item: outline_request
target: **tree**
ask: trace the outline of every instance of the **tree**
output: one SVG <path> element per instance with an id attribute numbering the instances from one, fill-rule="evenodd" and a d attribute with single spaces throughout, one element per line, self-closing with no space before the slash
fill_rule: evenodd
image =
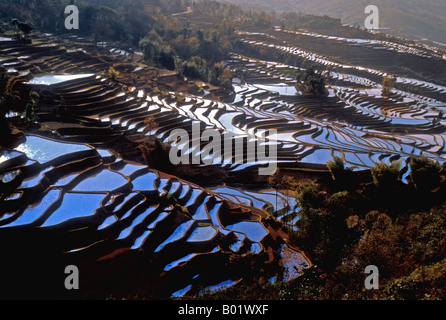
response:
<path id="1" fill-rule="evenodd" d="M 107 71 L 110 79 L 114 80 L 115 82 L 120 74 L 119 71 L 118 71 L 113 67 L 109 67 L 109 69 Z"/>
<path id="2" fill-rule="evenodd" d="M 368 220 L 369 228 L 366 229 L 362 238 L 358 243 L 356 248 L 354 251 L 354 256 L 357 260 L 357 263 L 364 268 L 368 265 L 375 265 L 379 268 L 380 276 L 387 279 L 393 276 L 397 276 L 400 274 L 400 270 L 399 266 L 403 257 L 403 252 L 398 243 L 398 232 L 397 227 L 395 227 L 392 220 L 388 215 L 374 211 L 373 211 L 366 215 L 366 220 Z"/>
<path id="3" fill-rule="evenodd" d="M 5 100 L 1 95 L 0 97 L 0 141 L 8 141 L 11 135 L 11 131 L 10 127 L 6 118 L 6 115 L 8 111 L 8 107 Z"/>
<path id="4" fill-rule="evenodd" d="M 302 88 L 304 92 L 310 93 L 315 96 L 321 97 L 326 95 L 327 93 L 325 86 L 325 77 L 321 74 L 316 73 L 315 65 L 312 65 L 304 71 L 299 72 L 296 77 L 297 82 L 296 87 L 298 89 Z"/>
<path id="5" fill-rule="evenodd" d="M 35 113 L 40 97 L 38 93 L 34 91 L 30 91 L 29 96 L 30 100 L 26 105 L 24 112 L 24 116 L 26 123 L 30 124 L 34 122 L 36 120 L 36 116 Z"/>
<path id="6" fill-rule="evenodd" d="M 292 176 L 288 176 L 281 173 L 280 168 L 277 168 L 274 173 L 270 175 L 267 182 L 269 186 L 275 189 L 275 207 L 276 211 L 275 214 L 277 214 L 278 209 L 278 205 L 277 201 L 278 197 L 277 190 L 285 190 L 286 195 L 284 200 L 285 202 L 285 210 L 290 210 L 289 197 L 288 190 L 296 190 L 297 186 L 297 182 Z M 282 220 L 283 222 L 287 222 L 287 220 L 291 220 L 295 218 L 296 213 L 294 212 L 285 217 Z"/>
<path id="7" fill-rule="evenodd" d="M 174 57 L 175 55 L 172 49 L 168 46 L 164 46 L 161 50 L 159 57 L 159 63 L 164 67 L 170 70 L 174 70 L 175 68 L 175 59 Z"/>
<path id="8" fill-rule="evenodd" d="M 377 163 L 374 168 L 371 168 L 371 172 L 374 184 L 379 187 L 390 188 L 394 187 L 396 182 L 400 180 L 399 178 L 400 174 L 401 163 L 399 161 L 395 161 L 390 164 L 387 164 L 383 162 Z"/>
<path id="9" fill-rule="evenodd" d="M 410 274 L 393 280 L 385 286 L 383 291 L 388 299 L 397 300 L 395 299 L 404 300 L 419 300 L 424 299 L 443 300 L 446 294 L 445 286 L 446 280 L 446 258 L 441 261 L 430 265 L 423 265 L 417 268 L 412 272 Z"/>
<path id="10" fill-rule="evenodd" d="M 353 180 L 353 174 L 352 167 L 346 168 L 343 159 L 336 155 L 333 159 L 327 162 L 327 167 L 335 184 L 336 189 L 341 190 L 346 190 L 350 189 L 354 187 Z"/>
<path id="11" fill-rule="evenodd" d="M 192 57 L 186 61 L 182 61 L 179 57 L 176 61 L 176 68 L 180 76 L 185 76 L 192 79 L 203 79 L 204 81 L 205 76 L 204 72 L 206 64 L 206 61 L 200 58 L 195 56 L 196 57 Z"/>
<path id="12" fill-rule="evenodd" d="M 396 82 L 396 78 L 395 77 L 390 75 L 385 75 L 387 76 L 384 76 L 382 84 L 382 95 L 384 96 L 388 96 L 391 92 L 391 91 L 394 87 Z"/>
<path id="13" fill-rule="evenodd" d="M 219 86 L 229 91 L 233 89 L 232 82 L 232 73 L 230 69 L 224 67 L 222 62 L 218 63 L 214 63 L 210 69 L 209 72 L 208 76 L 208 80 L 212 85 Z"/>
<path id="14" fill-rule="evenodd" d="M 233 89 L 232 84 L 232 73 L 230 69 L 229 68 L 225 68 L 221 77 L 220 82 L 220 86 L 224 88 L 225 90 L 229 91 Z"/>
<path id="15" fill-rule="evenodd" d="M 159 139 L 154 136 L 147 136 L 142 143 L 138 145 L 138 149 L 139 149 L 146 163 L 152 168 L 166 172 L 168 172 L 171 168 L 172 164 L 170 161 L 169 154 L 170 146 L 168 143 L 164 143 Z"/>
<path id="16" fill-rule="evenodd" d="M 405 236 L 409 254 L 419 263 L 431 263 L 437 261 L 442 257 L 446 257 L 446 204 L 441 205 L 443 206 L 433 208 L 426 212 L 411 215 L 405 227 Z"/>
<path id="17" fill-rule="evenodd" d="M 441 183 L 445 181 L 446 177 L 446 173 L 442 166 L 438 163 L 424 156 L 412 156 L 409 162 L 410 172 L 408 178 L 410 182 L 418 191 L 425 192 L 429 192 L 439 187 Z"/>

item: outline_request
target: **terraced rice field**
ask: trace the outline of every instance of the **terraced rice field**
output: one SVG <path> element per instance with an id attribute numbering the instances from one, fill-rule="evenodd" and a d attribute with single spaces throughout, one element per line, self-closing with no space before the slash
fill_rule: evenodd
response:
<path id="1" fill-rule="evenodd" d="M 220 283 L 231 284 L 250 276 L 252 263 L 266 271 L 264 275 L 272 278 L 285 276 L 278 248 L 287 244 L 270 224 L 261 210 L 235 204 L 218 194 L 182 180 L 151 169 L 144 165 L 129 162 L 115 156 L 107 150 L 95 148 L 88 145 L 62 142 L 36 136 L 27 136 L 25 141 L 12 150 L 3 150 L 0 162 L 2 193 L 6 194 L 1 203 L 0 233 L 4 241 L 13 239 L 12 248 L 26 254 L 29 250 L 48 254 L 47 250 L 51 251 L 51 264 L 82 266 L 82 293 L 87 297 L 103 297 L 109 288 L 132 287 L 128 290 L 135 295 L 162 297 L 180 296 L 186 293 L 192 294 L 208 288 L 214 290 L 218 288 Z M 124 262 L 128 264 L 122 271 L 129 272 L 120 279 L 114 279 L 113 267 Z M 308 266 L 307 260 L 300 252 L 292 250 Z M 105 287 L 100 287 L 98 283 L 106 283 Z M 8 274 L 15 275 L 10 269 Z M 97 272 L 103 273 L 98 278 Z M 291 263 L 287 261 L 285 267 Z"/>
<path id="2" fill-rule="evenodd" d="M 332 36 L 327 36 L 306 32 L 293 32 L 277 29 L 270 33 L 241 32 L 242 40 L 254 46 L 270 48 L 313 62 L 320 70 L 326 74 L 329 92 L 328 99 L 321 100 L 308 95 L 300 94 L 296 96 L 294 90 L 295 80 L 287 76 L 290 70 L 301 70 L 301 68 L 272 61 L 264 61 L 236 54 L 228 64 L 232 66 L 243 65 L 248 75 L 245 85 L 237 86 L 234 103 L 242 108 L 250 107 L 257 111 L 255 122 L 262 117 L 276 120 L 283 119 L 285 125 L 281 127 L 276 140 L 286 142 L 288 147 L 295 146 L 314 148 L 311 152 L 300 157 L 300 161 L 304 162 L 324 164 L 334 155 L 341 156 L 350 165 L 363 168 L 373 166 L 380 161 L 406 160 L 411 155 L 426 155 L 440 162 L 444 161 L 444 120 L 434 121 L 445 108 L 446 87 L 426 81 L 413 79 L 396 74 L 396 97 L 382 97 L 382 79 L 387 73 L 378 69 L 351 64 L 347 65 L 333 60 L 325 56 L 290 45 L 284 39 L 289 39 L 290 33 L 315 39 L 322 42 L 325 38 L 325 51 L 332 50 L 332 42 L 344 42 L 351 43 L 363 49 L 364 59 L 369 59 L 364 50 L 379 50 L 371 45 L 386 45 L 386 50 L 392 54 L 396 51 L 402 55 L 402 60 L 408 54 L 413 59 L 419 59 L 421 63 L 435 60 L 440 68 L 440 79 L 444 80 L 445 62 L 436 54 L 427 55 L 424 50 L 416 48 L 403 48 L 397 43 L 359 39 L 350 39 Z M 399 89 L 399 84 L 404 84 L 406 90 Z M 351 59 L 355 64 L 363 61 Z M 329 66 L 329 72 L 322 71 Z"/>
<path id="3" fill-rule="evenodd" d="M 262 277 L 288 280 L 298 275 L 300 268 L 312 265 L 305 255 L 287 243 L 287 236 L 265 211 L 271 207 L 282 214 L 276 219 L 281 220 L 298 209 L 293 197 L 265 188 L 254 190 L 226 185 L 204 188 L 121 157 L 107 147 L 124 134 L 136 143 L 146 136 L 155 135 L 166 143 L 173 129 L 183 128 L 193 137 L 194 124 L 199 123 L 200 133 L 209 128 L 215 129 L 228 139 L 241 141 L 245 145 L 253 141 L 277 146 L 277 166 L 283 168 L 301 168 L 325 170 L 327 161 L 334 156 L 341 156 L 347 165 L 358 170 L 366 170 L 379 162 L 401 161 L 405 166 L 411 155 L 425 155 L 440 162 L 445 160 L 445 122 L 439 115 L 446 110 L 446 69 L 441 53 L 431 48 L 403 46 L 393 41 L 358 39 L 276 29 L 265 32 L 240 32 L 239 39 L 254 47 L 281 52 L 286 56 L 314 62 L 320 72 L 326 73 L 329 95 L 323 100 L 296 90 L 292 72 L 303 68 L 280 61 L 258 60 L 235 51 L 225 64 L 232 69 L 242 67 L 246 75 L 244 84 L 234 82 L 234 93 L 218 100 L 209 94 L 199 96 L 188 93 L 156 91 L 138 85 L 128 86 L 110 80 L 103 74 L 111 63 L 80 48 L 67 47 L 52 37 L 35 39 L 33 45 L 23 46 L 7 38 L 0 39 L 0 63 L 41 95 L 39 122 L 52 125 L 63 120 L 65 124 L 54 127 L 51 138 L 29 134 L 16 148 L 0 150 L 0 185 L 3 195 L 0 208 L 0 236 L 3 241 L 14 239 L 10 251 L 31 253 L 35 260 L 41 255 L 55 262 L 49 270 L 72 264 L 82 267 L 82 296 L 103 298 L 110 294 L 129 297 L 170 297 L 226 287 L 260 272 Z M 216 157 L 212 164 L 241 177 L 264 165 L 249 148 L 244 148 L 243 161 L 235 161 L 233 154 Z M 408 76 L 401 74 L 401 62 L 389 63 L 394 55 L 405 60 L 430 66 L 434 61 L 440 67 L 434 80 L 415 78 L 419 73 Z M 381 96 L 381 80 L 388 72 L 397 75 L 393 97 Z M 190 155 L 201 156 L 206 142 L 188 141 Z M 336 57 L 337 45 L 355 47 L 342 59 Z M 14 265 L 26 264 L 28 258 L 20 258 L 17 263 L 4 270 L 3 274 L 15 271 Z M 380 59 L 365 58 L 371 51 L 379 52 Z M 145 120 L 150 117 L 156 120 L 156 127 L 147 126 Z M 274 129 L 278 132 L 265 139 L 265 131 Z M 126 156 L 136 155 L 138 150 L 126 150 Z M 47 266 L 41 261 L 36 264 L 45 271 Z M 124 55 L 118 54 L 113 62 L 121 61 Z M 328 55 L 331 43 L 333 52 Z"/>

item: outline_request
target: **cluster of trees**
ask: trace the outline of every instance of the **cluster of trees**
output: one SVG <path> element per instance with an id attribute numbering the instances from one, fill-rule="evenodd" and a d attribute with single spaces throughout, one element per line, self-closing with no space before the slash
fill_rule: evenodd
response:
<path id="1" fill-rule="evenodd" d="M 264 24 L 271 25 L 270 21 L 265 23 L 269 16 L 264 13 L 246 13 L 237 6 L 219 3 L 214 1 L 194 2 L 187 0 L 150 0 L 114 1 L 96 0 L 88 1 L 80 0 L 76 1 L 62 0 L 33 0 L 11 4 L 10 1 L 0 0 L 0 17 L 7 21 L 14 17 L 30 23 L 40 30 L 57 34 L 67 32 L 63 23 L 65 18 L 64 9 L 66 5 L 74 3 L 79 9 L 80 29 L 76 31 L 79 35 L 91 36 L 97 41 L 117 41 L 131 48 L 139 47 L 144 54 L 145 61 L 150 65 L 178 71 L 181 76 L 210 82 L 215 85 L 230 89 L 230 76 L 227 71 L 221 68 L 221 62 L 232 49 L 236 24 Z M 173 14 L 188 10 L 188 8 L 199 14 L 207 15 L 214 23 L 210 26 L 200 28 L 195 26 L 191 27 L 189 22 Z"/>
<path id="2" fill-rule="evenodd" d="M 326 81 L 324 75 L 317 73 L 314 65 L 312 65 L 304 71 L 299 72 L 296 77 L 297 82 L 296 87 L 298 89 L 302 88 L 304 92 L 306 92 L 319 97 L 325 96 L 327 93 L 325 85 L 326 85 Z"/>
<path id="3" fill-rule="evenodd" d="M 30 23 L 40 30 L 57 34 L 68 32 L 64 27 L 65 14 L 63 9 L 70 4 L 74 4 L 78 7 L 81 21 L 79 30 L 73 31 L 81 35 L 91 36 L 97 41 L 117 41 L 131 48 L 139 47 L 143 51 L 146 62 L 151 65 L 177 71 L 182 76 L 194 79 L 199 79 L 227 89 L 231 88 L 228 71 L 222 70 L 220 62 L 226 57 L 230 51 L 241 46 L 234 35 L 235 28 L 239 26 L 255 26 L 270 27 L 279 21 L 274 13 L 244 11 L 239 6 L 213 1 L 169 0 L 135 0 L 129 1 L 107 0 L 32 0 L 14 3 L 8 0 L 0 0 L 0 17 L 7 21 L 14 17 Z M 315 95 L 324 95 L 325 79 L 311 69 L 300 76 L 305 90 Z M 286 13 L 280 18 L 288 24 L 298 25 L 335 23 L 334 19 L 291 13 Z M 211 24 L 200 24 L 191 27 L 190 23 L 185 15 L 172 15 L 189 10 L 196 15 L 206 16 Z"/>
<path id="4" fill-rule="evenodd" d="M 331 174 L 331 183 L 322 185 L 312 181 L 301 182 L 297 187 L 296 198 L 299 208 L 297 213 L 299 217 L 295 224 L 297 231 L 290 231 L 292 243 L 305 250 L 316 267 L 309 269 L 305 269 L 300 277 L 286 283 L 280 282 L 272 284 L 262 280 L 252 283 L 246 282 L 223 292 L 206 294 L 205 298 L 226 299 L 323 299 L 444 299 L 446 295 L 446 232 L 446 167 L 425 157 L 412 157 L 409 162 L 408 184 L 401 182 L 402 165 L 397 162 L 389 164 L 380 164 L 371 170 L 370 182 L 358 182 L 353 171 L 345 167 L 341 158 L 335 158 L 327 164 Z M 379 271 L 379 290 L 369 290 L 364 287 L 365 269 L 368 265 L 376 265 Z"/>
<path id="5" fill-rule="evenodd" d="M 222 60 L 226 58 L 232 48 L 232 40 L 234 33 L 234 27 L 227 23 L 219 24 L 213 28 L 203 29 L 193 29 L 170 21 L 163 24 L 159 24 L 153 29 L 140 41 L 139 45 L 144 54 L 144 58 L 148 64 L 173 70 L 177 70 L 180 76 L 207 81 L 214 85 L 221 86 L 230 90 L 232 78 L 230 70 L 223 67 Z"/>
<path id="6" fill-rule="evenodd" d="M 136 47 L 141 39 L 156 25 L 158 16 L 180 11 L 186 8 L 187 1 L 179 0 L 133 0 L 129 1 L 101 0 L 34 0 L 20 1 L 0 0 L 0 19 L 7 21 L 16 18 L 26 21 L 42 31 L 60 34 L 68 32 L 64 26 L 65 17 L 64 8 L 70 4 L 75 4 L 79 10 L 80 23 L 78 31 L 70 30 L 81 35 L 93 36 L 98 40 L 111 40 L 120 41 Z"/>
<path id="7" fill-rule="evenodd" d="M 387 96 L 391 94 L 392 93 L 392 89 L 394 89 L 396 81 L 396 79 L 394 76 L 390 75 L 387 75 L 383 77 L 382 86 L 382 94 L 383 96 Z"/>
<path id="8" fill-rule="evenodd" d="M 6 114 L 8 113 L 9 109 L 9 105 L 11 102 L 11 96 L 7 92 L 7 86 L 9 77 L 7 77 L 6 68 L 0 65 L 0 137 L 6 140 L 9 140 L 11 134 L 11 130 L 6 118 Z"/>
<path id="9" fill-rule="evenodd" d="M 203 0 L 201 1 L 196 1 L 192 2 L 191 6 L 195 12 L 218 18 L 223 21 L 233 23 L 239 26 L 247 26 L 270 27 L 274 24 L 275 13 L 267 13 L 263 11 L 253 12 L 250 10 L 243 10 L 240 6 L 232 4 L 224 3 L 212 0 Z"/>
<path id="10" fill-rule="evenodd" d="M 318 16 L 309 14 L 304 14 L 300 12 L 284 12 L 281 17 L 282 19 L 281 24 L 282 28 L 287 29 L 296 30 L 302 28 L 312 28 L 329 29 L 335 26 L 341 25 L 341 19 L 333 18 L 326 15 L 322 16 Z"/>
<path id="11" fill-rule="evenodd" d="M 446 276 L 446 203 L 441 203 L 445 200 L 446 186 L 446 167 L 425 157 L 412 157 L 409 163 L 408 185 L 401 182 L 401 165 L 397 161 L 390 164 L 381 163 L 371 170 L 372 182 L 365 186 L 355 185 L 354 176 L 351 170 L 344 168 L 340 159 L 335 159 L 327 164 L 335 182 L 332 187 L 324 188 L 312 183 L 304 183 L 298 187 L 297 198 L 301 208 L 298 214 L 300 218 L 297 222 L 296 241 L 310 253 L 313 261 L 319 268 L 318 273 L 328 275 L 324 282 L 315 281 L 327 291 L 318 298 L 359 298 L 363 297 L 388 299 L 444 298 L 446 293 L 444 287 Z M 379 269 L 381 290 L 370 292 L 363 287 L 364 270 L 367 265 L 376 265 Z"/>
<path id="12" fill-rule="evenodd" d="M 40 98 L 39 94 L 33 90 L 25 89 L 21 86 L 21 79 L 17 76 L 8 74 L 6 67 L 0 66 L 0 145 L 6 145 L 12 142 L 15 134 L 20 134 L 19 127 L 32 127 L 37 119 L 36 112 Z M 14 123 L 6 116 L 11 112 L 19 114 L 14 119 Z"/>

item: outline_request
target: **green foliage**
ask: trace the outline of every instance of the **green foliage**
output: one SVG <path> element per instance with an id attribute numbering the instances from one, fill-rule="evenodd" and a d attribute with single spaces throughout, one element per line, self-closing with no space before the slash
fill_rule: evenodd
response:
<path id="1" fill-rule="evenodd" d="M 114 68 L 113 67 L 109 67 L 109 69 L 107 71 L 108 75 L 111 80 L 115 80 L 115 82 L 120 74 L 119 71 L 118 71 Z"/>
<path id="2" fill-rule="evenodd" d="M 342 179 L 345 174 L 346 169 L 345 166 L 344 162 L 342 158 L 338 156 L 336 156 L 332 158 L 334 159 L 328 161 L 327 163 L 327 167 L 330 172 L 331 175 L 333 180 Z"/>
<path id="3" fill-rule="evenodd" d="M 209 83 L 213 84 L 211 85 L 219 86 L 227 90 L 231 90 L 232 88 L 232 75 L 231 71 L 227 68 L 224 68 L 223 63 L 219 62 L 221 63 L 215 63 L 211 68 L 209 72 L 208 79 Z"/>
<path id="4" fill-rule="evenodd" d="M 440 206 L 430 205 L 418 212 L 410 207 L 410 202 L 403 204 L 404 198 L 394 198 L 390 200 L 398 203 L 394 206 L 382 206 L 383 189 L 387 195 L 393 189 L 409 190 L 399 180 L 400 163 L 395 162 L 389 165 L 379 163 L 372 171 L 373 183 L 372 193 L 363 190 L 337 191 L 329 191 L 313 183 L 303 183 L 298 186 L 296 199 L 300 208 L 298 212 L 299 219 L 296 223 L 297 231 L 293 236 L 293 241 L 305 250 L 311 253 L 311 261 L 323 270 L 325 281 L 317 281 L 312 289 L 316 299 L 372 298 L 387 299 L 444 299 L 446 240 L 446 203 Z M 420 190 L 429 191 L 440 183 L 441 178 L 428 185 L 423 174 L 441 176 L 442 168 L 439 164 L 424 158 L 418 158 L 411 160 L 411 169 L 419 188 L 411 197 L 419 197 L 426 199 Z M 376 265 L 380 272 L 380 290 L 372 291 L 365 290 L 363 285 L 364 269 L 367 265 Z M 336 178 L 344 169 L 342 159 L 335 159 L 329 164 Z M 373 208 L 367 212 L 364 208 Z M 299 289 L 293 288 L 297 294 Z"/>
<path id="5" fill-rule="evenodd" d="M 406 237 L 409 239 L 408 243 L 409 249 L 415 260 L 421 263 L 429 263 L 435 261 L 446 254 L 446 204 L 441 207 L 433 208 L 429 211 L 421 214 L 412 214 L 409 219 L 406 225 L 405 230 Z"/>
<path id="6" fill-rule="evenodd" d="M 401 162 L 395 161 L 389 164 L 382 162 L 376 164 L 374 168 L 371 169 L 372 178 L 375 185 L 381 187 L 386 187 L 390 188 L 394 186 L 397 181 L 399 181 L 400 172 L 401 166 Z"/>
<path id="7" fill-rule="evenodd" d="M 139 43 L 147 63 L 159 67 L 163 67 L 172 70 L 176 69 L 179 75 L 194 79 L 199 79 L 205 81 L 210 81 L 213 85 L 220 86 L 228 90 L 232 90 L 232 75 L 225 71 L 220 62 L 226 57 L 232 48 L 232 41 L 234 34 L 234 28 L 232 23 L 226 21 L 217 23 L 211 28 L 190 28 L 180 24 L 175 18 L 161 15 L 156 19 L 155 26 Z"/>
<path id="8" fill-rule="evenodd" d="M 396 78 L 395 77 L 390 75 L 387 75 L 383 77 L 382 86 L 382 95 L 384 96 L 388 96 L 391 92 L 391 91 L 394 87 L 396 82 Z"/>
<path id="9" fill-rule="evenodd" d="M 29 96 L 30 101 L 27 103 L 24 112 L 24 118 L 26 123 L 29 124 L 34 123 L 36 120 L 36 116 L 35 114 L 36 110 L 40 97 L 38 93 L 34 91 L 30 91 Z"/>
<path id="10" fill-rule="evenodd" d="M 392 299 L 390 300 L 399 299 L 412 300 L 414 299 L 443 300 L 446 294 L 446 259 L 426 266 L 420 266 L 408 275 L 393 280 L 385 286 L 384 290 L 386 299 Z"/>
<path id="11" fill-rule="evenodd" d="M 179 74 L 195 79 L 208 80 L 213 84 L 227 90 L 232 90 L 231 82 L 232 76 L 229 70 L 220 70 L 219 63 L 226 58 L 229 52 L 233 49 L 233 45 L 236 26 L 261 26 L 268 27 L 272 26 L 273 16 L 262 12 L 251 13 L 243 11 L 240 7 L 228 4 L 223 4 L 215 1 L 165 0 L 148 1 L 140 0 L 125 1 L 111 0 L 101 0 L 81 1 L 75 2 L 83 21 L 80 25 L 80 30 L 72 31 L 79 34 L 92 36 L 97 41 L 119 41 L 122 46 L 139 46 L 143 52 L 145 60 L 149 65 L 166 68 L 170 70 L 177 70 Z M 6 0 L 0 0 L 1 16 L 5 18 L 17 18 L 34 24 L 40 31 L 56 33 L 62 33 L 66 31 L 63 24 L 64 16 L 63 9 L 68 4 L 68 0 L 32 0 L 6 7 Z M 172 15 L 185 11 L 189 6 L 195 14 L 208 16 L 213 23 L 211 27 L 200 25 L 191 27 L 189 21 L 181 15 Z M 197 61 L 197 57 L 202 60 Z"/>
<path id="12" fill-rule="evenodd" d="M 371 226 L 366 229 L 362 238 L 358 243 L 353 254 L 356 259 L 358 264 L 364 268 L 368 265 L 376 265 L 380 271 L 381 278 L 386 278 L 397 275 L 399 271 L 398 266 L 400 265 L 403 254 L 402 250 L 398 245 L 398 231 L 390 217 L 384 213 L 373 211 L 371 217 L 368 213 L 365 218 Z"/>
<path id="13" fill-rule="evenodd" d="M 325 77 L 323 75 L 316 73 L 314 64 L 304 71 L 297 74 L 296 79 L 298 81 L 297 88 L 302 87 L 304 91 L 312 94 L 315 96 L 321 97 L 326 95 L 325 81 Z"/>
<path id="14" fill-rule="evenodd" d="M 333 185 L 335 189 L 340 190 L 349 190 L 355 187 L 353 172 L 353 167 L 345 167 L 344 161 L 341 157 L 335 156 L 333 159 L 327 162 L 327 168 L 329 171 L 333 180 L 334 185 Z"/>
<path id="15" fill-rule="evenodd" d="M 204 1 L 196 1 L 192 2 L 192 7 L 195 12 L 202 14 L 204 14 L 223 19 L 223 21 L 232 22 L 238 22 L 239 25 L 248 26 L 271 27 L 273 23 L 274 16 L 263 11 L 255 12 L 244 10 L 239 6 L 216 1 L 212 0 L 208 0 Z"/>
<path id="16" fill-rule="evenodd" d="M 163 171 L 168 172 L 171 168 L 172 165 L 169 158 L 170 144 L 164 143 L 159 139 L 154 136 L 147 136 L 144 140 L 138 147 L 146 163 L 152 168 Z"/>
<path id="17" fill-rule="evenodd" d="M 413 184 L 418 191 L 424 192 L 428 192 L 433 190 L 439 187 L 440 183 L 444 181 L 446 173 L 444 168 L 438 163 L 424 156 L 412 156 L 409 163 L 410 168 L 410 172 L 408 177 L 409 181 Z"/>
<path id="18" fill-rule="evenodd" d="M 282 15 L 282 27 L 286 29 L 294 29 L 296 30 L 302 28 L 318 28 L 327 29 L 335 27 L 341 25 L 341 20 L 336 18 L 330 17 L 326 15 L 322 16 L 308 14 L 304 14 L 300 12 L 284 12 Z"/>
<path id="19" fill-rule="evenodd" d="M 199 57 L 195 56 L 186 61 L 182 61 L 181 59 L 177 59 L 176 64 L 176 68 L 180 76 L 185 76 L 192 79 L 198 79 L 205 80 L 205 73 L 206 65 L 207 65 L 205 60 Z"/>
<path id="20" fill-rule="evenodd" d="M 301 208 L 322 208 L 326 195 L 324 191 L 315 184 L 310 182 L 300 184 L 297 188 L 297 194 L 296 199 L 298 203 Z"/>
<path id="21" fill-rule="evenodd" d="M 352 214 L 350 207 L 351 196 L 348 191 L 337 192 L 332 194 L 328 193 L 313 183 L 302 183 L 297 189 L 297 194 L 296 199 L 300 208 L 298 212 L 299 220 L 295 223 L 298 230 L 296 236 L 296 242 L 301 244 L 305 249 L 312 253 L 312 258 L 313 262 L 324 269 L 331 270 L 339 261 L 342 252 L 342 248 L 353 241 L 357 236 L 355 229 L 348 226 L 346 222 L 347 217 Z"/>
<path id="22" fill-rule="evenodd" d="M 207 294 L 198 298 L 213 299 L 283 299 L 290 300 L 297 299 L 320 300 L 334 299 L 338 300 L 349 299 L 381 299 L 385 300 L 404 299 L 444 299 L 446 295 L 446 203 L 442 206 L 433 208 L 427 212 L 414 213 L 409 219 L 392 219 L 389 215 L 375 210 L 361 216 L 355 228 L 357 236 L 346 242 L 342 249 L 338 250 L 339 258 L 335 266 L 330 270 L 321 270 L 326 264 L 316 263 L 318 268 L 304 269 L 301 276 L 286 283 L 280 282 L 251 285 L 242 283 L 224 291 Z M 364 268 L 371 263 L 379 267 L 379 290 L 365 290 L 364 285 Z M 306 243 L 316 236 L 317 241 L 328 247 L 329 243 L 336 240 L 323 241 L 316 232 L 310 239 L 300 239 Z M 331 221 L 327 220 L 324 226 L 324 237 L 330 236 L 328 232 Z M 301 188 L 313 193 L 317 192 L 314 186 L 307 185 Z M 317 260 L 319 252 L 312 251 L 312 262 L 322 262 Z M 429 252 L 430 259 L 420 256 L 421 252 Z M 323 252 L 325 257 L 333 255 L 330 251 Z M 339 230 L 338 237 L 342 237 L 344 230 Z M 325 198 L 331 197 L 327 193 Z M 317 224 L 316 220 L 311 223 Z"/>

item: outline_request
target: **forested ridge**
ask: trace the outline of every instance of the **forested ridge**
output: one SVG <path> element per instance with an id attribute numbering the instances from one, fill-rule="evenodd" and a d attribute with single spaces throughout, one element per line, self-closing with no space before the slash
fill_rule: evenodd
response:
<path id="1" fill-rule="evenodd" d="M 384 0 L 380 0 L 372 2 L 364 0 L 319 0 L 315 1 L 303 0 L 278 0 L 273 2 L 264 0 L 226 0 L 227 2 L 239 4 L 246 8 L 254 10 L 274 10 L 277 12 L 294 12 L 298 11 L 309 14 L 324 15 L 342 19 L 343 23 L 363 25 L 367 14 L 363 13 L 366 6 L 372 4 L 377 6 L 380 11 L 380 27 L 390 28 L 384 31 L 394 34 L 413 36 L 446 43 L 445 33 L 446 25 L 445 15 L 446 11 L 446 3 L 441 0 L 429 0 L 425 1 L 407 0 L 398 0 L 394 1 Z"/>

